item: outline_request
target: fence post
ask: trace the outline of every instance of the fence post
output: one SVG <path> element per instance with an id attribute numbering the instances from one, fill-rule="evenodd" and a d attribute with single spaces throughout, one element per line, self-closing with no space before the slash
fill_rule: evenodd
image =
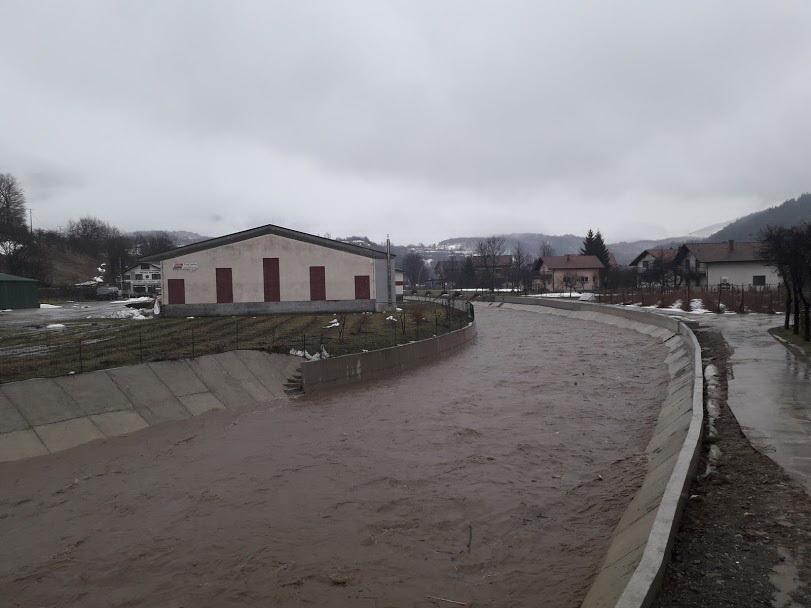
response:
<path id="1" fill-rule="evenodd" d="M 83 360 L 82 343 L 82 339 L 79 339 L 78 347 L 80 368 L 80 373 L 83 373 Z"/>
<path id="2" fill-rule="evenodd" d="M 139 359 L 142 364 L 143 361 L 143 351 L 142 334 L 142 330 L 140 324 L 139 326 L 138 336 L 139 338 Z"/>
<path id="3" fill-rule="evenodd" d="M 235 322 L 235 350 L 239 350 L 239 318 L 237 318 Z"/>
<path id="4" fill-rule="evenodd" d="M 306 354 L 306 333 L 303 333 L 302 336 L 302 340 L 303 344 L 302 349 Z"/>
<path id="5" fill-rule="evenodd" d="M 194 328 L 193 326 L 190 328 L 191 332 L 191 357 L 195 359 L 195 341 Z"/>

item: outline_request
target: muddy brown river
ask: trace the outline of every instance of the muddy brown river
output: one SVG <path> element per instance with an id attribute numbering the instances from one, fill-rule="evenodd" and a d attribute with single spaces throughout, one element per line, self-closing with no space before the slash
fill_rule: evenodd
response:
<path id="1" fill-rule="evenodd" d="M 0 606 L 150 607 L 323 606 L 372 608 L 458 606 L 445 600 L 482 606 L 578 607 L 605 553 L 613 529 L 642 478 L 643 453 L 666 388 L 665 347 L 644 335 L 601 324 L 491 306 L 478 306 L 476 342 L 449 359 L 385 381 L 311 400 L 281 401 L 257 412 L 218 412 L 195 419 L 153 427 L 127 437 L 85 445 L 60 454 L 0 466 Z"/>

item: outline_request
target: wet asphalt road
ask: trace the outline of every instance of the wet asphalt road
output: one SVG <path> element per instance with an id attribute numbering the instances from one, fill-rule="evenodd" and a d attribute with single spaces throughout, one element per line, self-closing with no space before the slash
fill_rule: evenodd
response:
<path id="1" fill-rule="evenodd" d="M 744 432 L 752 445 L 771 458 L 804 486 L 811 495 L 811 369 L 807 360 L 796 355 L 768 333 L 768 329 L 782 325 L 783 315 L 750 314 L 702 315 L 694 320 L 719 330 L 733 351 L 729 360 L 728 403 Z"/>

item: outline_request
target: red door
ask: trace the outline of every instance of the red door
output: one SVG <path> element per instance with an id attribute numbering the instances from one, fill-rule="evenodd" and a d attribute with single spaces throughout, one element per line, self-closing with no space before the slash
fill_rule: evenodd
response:
<path id="1" fill-rule="evenodd" d="M 366 300 L 370 299 L 370 277 L 367 275 L 357 275 L 354 277 L 355 283 L 355 300 Z"/>
<path id="2" fill-rule="evenodd" d="M 216 287 L 217 303 L 233 303 L 233 295 L 232 272 L 232 268 L 216 268 Z"/>
<path id="3" fill-rule="evenodd" d="M 184 279 L 168 279 L 168 304 L 185 304 L 185 284 Z"/>
<path id="4" fill-rule="evenodd" d="M 322 300 L 326 300 L 325 273 L 325 266 L 310 266 L 310 299 L 313 301 Z"/>
<path id="5" fill-rule="evenodd" d="M 276 302 L 280 301 L 279 258 L 263 258 L 263 265 L 264 289 L 264 302 Z"/>

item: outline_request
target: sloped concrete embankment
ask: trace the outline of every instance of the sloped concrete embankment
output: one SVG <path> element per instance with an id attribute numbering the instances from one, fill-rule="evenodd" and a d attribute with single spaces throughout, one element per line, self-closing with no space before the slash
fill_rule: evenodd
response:
<path id="1" fill-rule="evenodd" d="M 610 324 L 635 330 L 662 341 L 670 351 L 666 359 L 670 378 L 667 398 L 661 409 L 652 438 L 647 448 L 647 471 L 642 485 L 627 508 L 614 532 L 609 550 L 581 608 L 640 608 L 650 606 L 658 591 L 666 563 L 670 553 L 691 480 L 697 467 L 703 428 L 703 384 L 700 347 L 691 330 L 676 319 L 652 313 L 587 303 L 504 297 L 500 305 Z"/>
<path id="2" fill-rule="evenodd" d="M 185 419 L 212 410 L 257 406 L 285 396 L 284 383 L 300 366 L 301 360 L 293 357 L 250 350 L 241 350 L 184 360 L 155 362 L 54 378 L 41 378 L 0 385 L 0 462 L 25 458 L 57 452 L 91 441 L 127 434 L 158 423 Z"/>
<path id="3" fill-rule="evenodd" d="M 378 350 L 339 356 L 323 360 L 306 362 L 301 366 L 302 389 L 306 395 L 325 391 L 349 384 L 371 381 L 423 365 L 447 356 L 472 341 L 476 335 L 476 324 L 472 322 L 463 328 L 430 338 Z"/>

